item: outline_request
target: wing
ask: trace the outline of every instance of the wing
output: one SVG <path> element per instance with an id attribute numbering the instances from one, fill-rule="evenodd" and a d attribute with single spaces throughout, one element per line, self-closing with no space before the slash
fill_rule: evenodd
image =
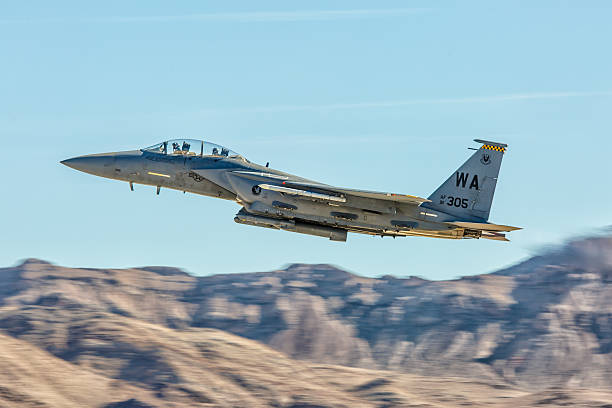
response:
<path id="1" fill-rule="evenodd" d="M 398 202 L 419 205 L 430 200 L 418 196 L 353 189 L 337 187 L 325 184 L 297 178 L 285 173 L 279 174 L 258 172 L 254 171 L 235 171 L 231 173 L 241 177 L 268 182 L 264 184 L 259 184 L 261 188 L 290 194 L 315 198 L 331 201 L 346 202 L 346 196 Z"/>
<path id="2" fill-rule="evenodd" d="M 431 202 L 428 199 L 416 196 L 384 192 L 378 192 L 337 187 L 316 183 L 300 182 L 286 181 L 282 183 L 285 186 L 293 188 L 320 191 L 353 196 L 357 197 L 399 202 L 419 205 L 425 202 Z"/>

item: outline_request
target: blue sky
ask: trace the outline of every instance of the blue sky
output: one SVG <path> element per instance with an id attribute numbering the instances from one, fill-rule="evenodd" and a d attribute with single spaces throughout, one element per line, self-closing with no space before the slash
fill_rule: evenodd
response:
<path id="1" fill-rule="evenodd" d="M 612 4 L 608 2 L 546 2 L 432 1 L 205 2 L 199 1 L 5 2 L 0 5 L 0 137 L 3 146 L 0 251 L 0 265 L 6 266 L 31 256 L 70 266 L 113 267 L 172 264 L 197 274 L 271 270 L 292 262 L 331 263 L 364 275 L 418 275 L 437 280 L 486 272 L 519 261 L 541 247 L 612 224 L 612 195 L 609 158 L 612 147 L 612 56 L 610 50 Z M 133 194 L 125 183 L 97 178 L 61 166 L 58 161 L 81 154 L 132 149 L 179 137 L 200 138 L 229 146 L 251 160 L 309 178 L 342 186 L 427 196 L 469 156 L 474 137 L 508 143 L 491 216 L 492 221 L 526 228 L 511 234 L 511 244 L 482 240 L 449 241 L 420 238 L 395 239 L 350 235 L 347 243 L 235 224 L 232 217 L 240 208 L 229 202 L 166 190 L 156 197 L 154 187 L 137 186 Z"/>

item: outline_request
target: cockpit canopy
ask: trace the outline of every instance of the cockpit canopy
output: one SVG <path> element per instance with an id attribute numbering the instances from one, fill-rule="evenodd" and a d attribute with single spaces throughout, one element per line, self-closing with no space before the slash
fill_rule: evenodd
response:
<path id="1" fill-rule="evenodd" d="M 198 157 L 207 156 L 230 157 L 239 157 L 239 154 L 225 147 L 212 143 L 199 140 L 189 139 L 176 139 L 167 141 L 142 149 L 143 151 L 167 155 L 194 156 Z"/>

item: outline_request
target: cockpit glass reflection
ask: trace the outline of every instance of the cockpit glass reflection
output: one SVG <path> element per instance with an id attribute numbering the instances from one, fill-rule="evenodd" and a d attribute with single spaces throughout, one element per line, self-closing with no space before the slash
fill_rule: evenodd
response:
<path id="1" fill-rule="evenodd" d="M 174 139 L 154 145 L 141 150 L 148 152 L 169 155 L 194 156 L 200 156 L 237 157 L 241 155 L 225 147 L 209 142 L 191 139 Z"/>

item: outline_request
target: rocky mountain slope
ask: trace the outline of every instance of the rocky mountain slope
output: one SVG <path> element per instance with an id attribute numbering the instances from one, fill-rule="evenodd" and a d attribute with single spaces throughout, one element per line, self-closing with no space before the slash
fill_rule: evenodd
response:
<path id="1" fill-rule="evenodd" d="M 63 309 L 37 306 L 23 311 L 5 311 L 4 317 L 24 315 L 32 326 L 21 340 L 0 333 L 0 407 L 92 407 L 115 408 L 176 407 L 271 407 L 304 408 L 347 407 L 353 408 L 388 407 L 456 407 L 460 406 L 493 407 L 547 406 L 606 407 L 612 396 L 610 391 L 586 389 L 552 389 L 539 392 L 530 392 L 499 382 L 487 382 L 448 377 L 426 377 L 389 371 L 379 371 L 296 361 L 257 342 L 214 329 L 198 329 L 176 330 L 130 318 L 102 312 L 67 312 Z M 42 350 L 53 349 L 54 354 Z"/>
<path id="2" fill-rule="evenodd" d="M 62 369 L 88 381 L 92 375 L 102 396 L 117 393 L 116 401 L 129 401 L 128 395 L 137 395 L 142 404 L 157 406 L 160 398 L 171 395 L 179 405 L 202 394 L 201 404 L 215 404 L 235 396 L 237 401 L 226 406 L 264 405 L 279 406 L 336 406 L 362 404 L 395 406 L 384 399 L 364 399 L 349 390 L 359 384 L 383 378 L 394 391 L 379 391 L 403 406 L 408 406 L 412 389 L 403 388 L 401 381 L 432 382 L 432 376 L 463 378 L 466 383 L 491 387 L 486 395 L 501 395 L 490 390 L 509 392 L 516 398 L 548 398 L 550 405 L 575 396 L 550 389 L 580 390 L 571 406 L 593 390 L 612 388 L 612 236 L 579 240 L 500 272 L 449 281 L 429 281 L 419 278 L 399 279 L 388 275 L 380 278 L 363 278 L 328 265 L 294 265 L 279 271 L 195 277 L 173 268 L 157 267 L 117 270 L 63 268 L 38 260 L 28 260 L 17 266 L 0 270 L 0 344 L 37 349 L 30 354 L 44 353 L 37 361 L 58 360 L 67 366 Z M 235 381 L 211 369 L 212 361 L 198 344 L 210 342 L 212 337 L 225 343 L 242 344 L 243 350 L 227 348 L 222 360 L 245 368 L 237 385 L 261 371 L 270 376 L 242 395 L 237 389 L 224 395 L 225 386 L 211 387 L 217 381 Z M 274 363 L 317 371 L 317 362 L 331 365 L 316 372 L 342 372 L 342 381 L 330 378 L 318 386 L 339 394 L 316 400 L 282 399 L 282 395 L 322 396 L 311 379 L 295 377 L 295 367 L 282 374 Z M 359 373 L 350 387 L 345 383 L 348 373 Z M 296 388 L 278 388 L 287 378 Z M 604 393 L 590 401 L 612 401 Z M 452 390 L 456 379 L 445 383 L 445 389 Z M 439 400 L 422 403 L 444 406 Z M 208 374 L 221 377 L 202 381 Z M 39 401 L 34 394 L 25 395 L 33 401 Z M 59 391 L 70 385 L 57 383 Z M 248 339 L 266 344 L 277 352 Z M 249 370 L 246 356 L 253 359 Z M 479 402 L 464 395 L 471 404 Z"/>

